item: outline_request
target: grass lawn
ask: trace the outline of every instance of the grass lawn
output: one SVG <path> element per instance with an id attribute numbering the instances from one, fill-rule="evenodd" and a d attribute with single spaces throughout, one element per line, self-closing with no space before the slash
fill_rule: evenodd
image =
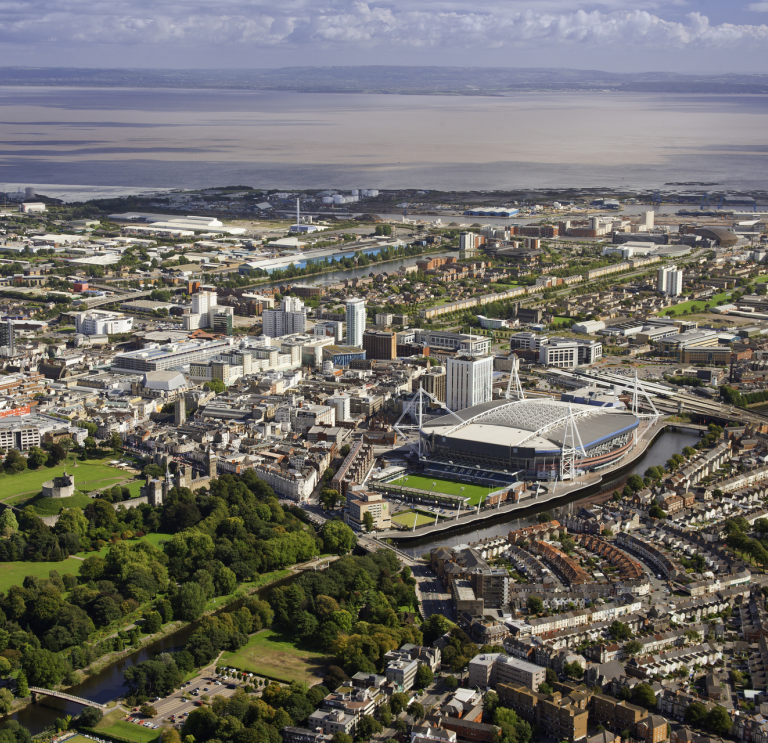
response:
<path id="1" fill-rule="evenodd" d="M 453 495 L 460 495 L 468 498 L 468 505 L 475 505 L 486 498 L 490 491 L 489 487 L 458 481 L 454 481 L 432 477 L 426 477 L 410 474 L 393 481 L 388 484 L 414 488 L 422 490 Z M 437 483 L 434 487 L 431 483 Z"/>
<path id="2" fill-rule="evenodd" d="M 162 726 L 158 729 L 150 729 L 138 724 L 128 722 L 122 719 L 118 720 L 106 726 L 102 726 L 103 720 L 96 726 L 95 731 L 110 734 L 133 741 L 136 743 L 151 743 L 159 738 L 163 730 Z M 120 711 L 120 717 L 124 717 L 125 713 Z M 158 724 L 156 717 L 153 724 Z"/>
<path id="3" fill-rule="evenodd" d="M 64 508 L 69 508 L 78 507 L 84 510 L 92 501 L 90 496 L 76 491 L 74 495 L 66 498 L 50 498 L 44 497 L 40 494 L 34 496 L 18 504 L 19 509 L 31 505 L 40 516 L 52 516 L 57 514 Z"/>
<path id="4" fill-rule="evenodd" d="M 726 300 L 730 297 L 730 292 L 722 292 L 704 300 L 690 300 L 659 311 L 655 315 L 662 316 L 668 314 L 670 310 L 674 310 L 674 317 L 680 317 L 683 311 L 687 309 L 690 313 L 705 311 L 705 305 L 708 304 L 712 307 L 716 306 L 718 301 L 722 300 Z"/>
<path id="5" fill-rule="evenodd" d="M 136 480 L 131 482 L 127 483 L 126 487 L 128 487 L 132 498 L 139 497 L 140 495 L 140 490 L 144 483 L 144 481 L 140 480 Z"/>
<path id="6" fill-rule="evenodd" d="M 398 524 L 405 526 L 409 528 L 413 528 L 415 519 L 418 526 L 425 524 L 434 523 L 435 519 L 420 512 L 406 511 L 392 517 L 392 521 Z"/>
<path id="7" fill-rule="evenodd" d="M 100 481 L 82 485 L 78 488 L 81 492 L 88 493 L 93 491 L 111 487 L 122 482 L 124 478 L 115 478 L 111 480 L 100 480 Z"/>
<path id="8" fill-rule="evenodd" d="M 565 326 L 569 327 L 576 321 L 572 318 L 560 317 L 555 316 L 549 326 L 556 327 Z"/>
<path id="9" fill-rule="evenodd" d="M 52 468 L 44 466 L 36 470 L 27 470 L 15 475 L 4 474 L 0 476 L 0 496 L 3 500 L 22 493 L 34 494 L 41 491 L 42 483 L 61 475 L 66 468 L 74 477 L 77 489 L 83 487 L 97 488 L 102 481 L 104 485 L 114 481 L 126 480 L 133 475 L 111 466 L 104 464 L 97 460 L 78 461 L 76 468 L 72 456 L 69 461 Z"/>
<path id="10" fill-rule="evenodd" d="M 322 680 L 318 672 L 331 660 L 323 654 L 295 644 L 291 638 L 269 629 L 253 635 L 247 644 L 237 651 L 224 653 L 219 664 L 229 666 L 289 683 L 294 681 L 305 682 L 311 685 Z"/>
<path id="11" fill-rule="evenodd" d="M 141 541 L 146 541 L 161 549 L 162 549 L 160 542 L 171 539 L 172 535 L 163 533 L 150 533 L 138 539 L 124 540 L 132 544 Z M 96 556 L 105 557 L 112 545 L 111 543 L 106 545 L 99 550 L 85 551 L 77 553 L 77 556 L 82 557 Z"/>
<path id="12" fill-rule="evenodd" d="M 78 574 L 82 561 L 69 556 L 67 560 L 56 562 L 8 562 L 0 563 L 0 591 L 6 592 L 12 585 L 21 585 L 26 575 L 32 575 L 47 580 L 50 570 L 56 570 L 60 575 L 67 574 Z"/>

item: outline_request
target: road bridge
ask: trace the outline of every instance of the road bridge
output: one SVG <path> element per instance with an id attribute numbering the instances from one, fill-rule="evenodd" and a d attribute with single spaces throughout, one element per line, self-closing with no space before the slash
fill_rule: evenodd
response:
<path id="1" fill-rule="evenodd" d="M 107 705 L 100 704 L 84 698 L 69 694 L 65 692 L 30 686 L 29 689 L 33 695 L 43 695 L 57 698 L 76 703 L 77 704 L 88 707 L 89 706 L 104 710 L 108 709 Z"/>
<path id="2" fill-rule="evenodd" d="M 102 297 L 98 297 L 90 301 L 86 299 L 85 308 L 89 309 L 115 303 L 120 303 L 142 298 L 151 295 L 154 290 L 134 292 L 104 298 Z"/>

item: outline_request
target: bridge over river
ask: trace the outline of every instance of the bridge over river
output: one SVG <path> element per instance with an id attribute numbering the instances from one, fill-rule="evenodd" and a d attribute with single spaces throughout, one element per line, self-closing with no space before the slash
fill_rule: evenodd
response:
<path id="1" fill-rule="evenodd" d="M 107 705 L 100 704 L 87 699 L 72 695 L 65 692 L 30 686 L 29 689 L 33 696 L 38 695 L 42 695 L 49 696 L 61 699 L 85 706 L 89 706 L 104 710 L 108 709 Z"/>

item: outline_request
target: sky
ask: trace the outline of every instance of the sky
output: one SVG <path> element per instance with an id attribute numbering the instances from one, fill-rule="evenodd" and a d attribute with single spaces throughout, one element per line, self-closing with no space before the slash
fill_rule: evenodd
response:
<path id="1" fill-rule="evenodd" d="M 0 66 L 68 67 L 249 68 L 370 64 L 580 68 L 621 72 L 668 71 L 705 74 L 735 72 L 768 74 L 768 0 L 603 0 L 597 3 L 580 0 L 341 0 L 0 0 Z"/>

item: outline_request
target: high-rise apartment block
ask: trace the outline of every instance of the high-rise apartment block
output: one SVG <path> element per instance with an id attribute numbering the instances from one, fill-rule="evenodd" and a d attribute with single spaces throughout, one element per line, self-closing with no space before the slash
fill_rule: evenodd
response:
<path id="1" fill-rule="evenodd" d="M 657 276 L 657 291 L 671 297 L 682 295 L 683 279 L 683 271 L 678 269 L 674 266 L 664 266 L 658 269 Z"/>
<path id="2" fill-rule="evenodd" d="M 447 359 L 446 400 L 447 405 L 451 410 L 458 411 L 482 403 L 490 401 L 492 396 L 493 357 L 489 356 L 476 357 L 472 356 L 459 356 Z"/>
<path id="3" fill-rule="evenodd" d="M 296 297 L 287 296 L 283 298 L 280 309 L 264 310 L 262 315 L 263 329 L 263 335 L 270 337 L 280 337 L 297 333 L 304 333 L 306 328 L 306 312 L 303 301 Z"/>
<path id="4" fill-rule="evenodd" d="M 360 298 L 347 299 L 346 306 L 347 340 L 347 345 L 355 347 L 362 348 L 363 342 L 363 336 L 366 325 L 366 315 L 365 300 Z"/>

